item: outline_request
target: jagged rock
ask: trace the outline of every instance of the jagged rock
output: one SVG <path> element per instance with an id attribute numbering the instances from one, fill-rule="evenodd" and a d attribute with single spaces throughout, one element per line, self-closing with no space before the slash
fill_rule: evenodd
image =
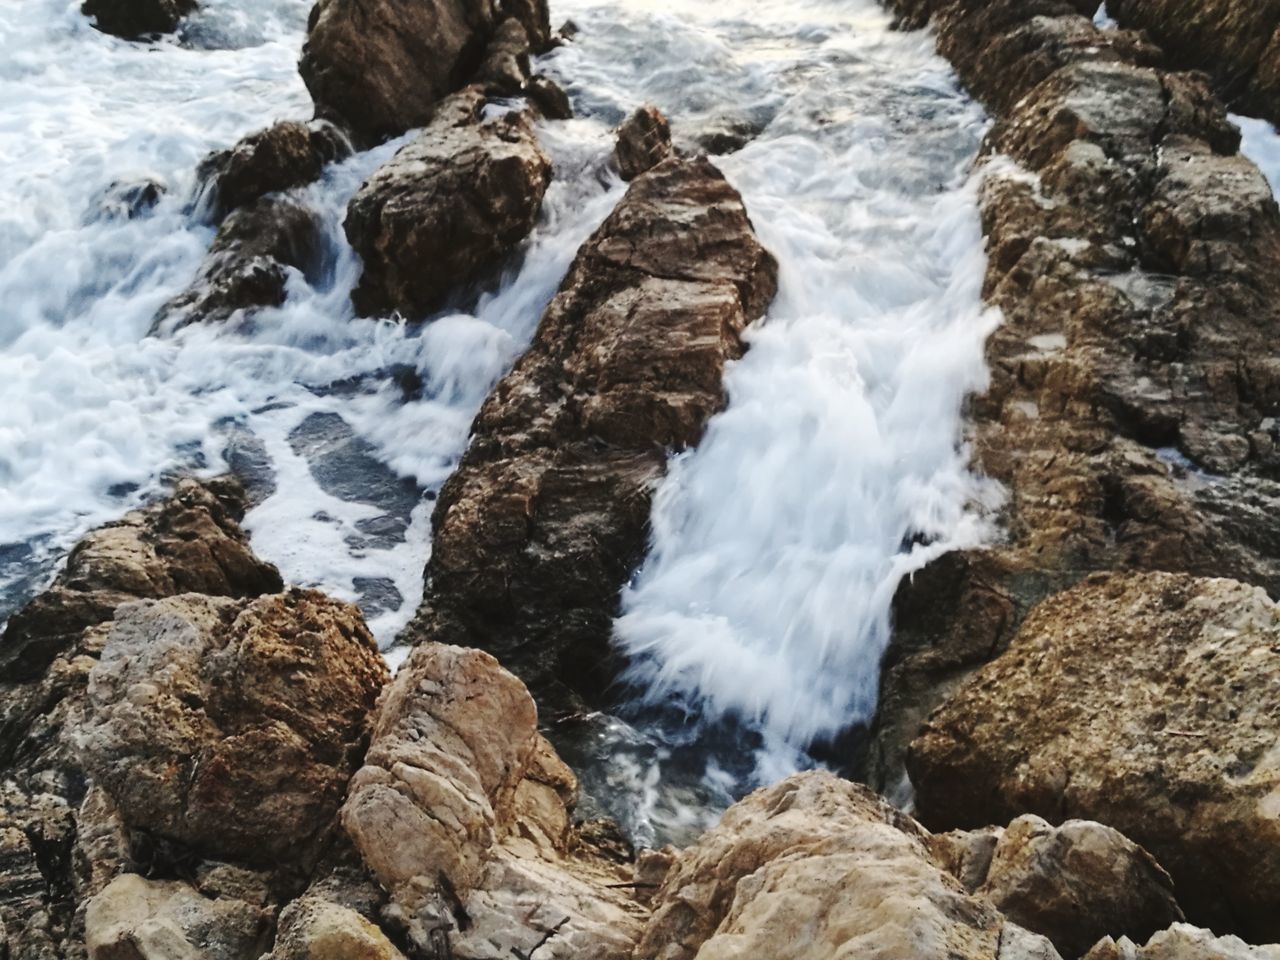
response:
<path id="1" fill-rule="evenodd" d="M 404 960 L 403 954 L 390 942 L 380 928 L 356 910 L 320 897 L 308 895 L 295 900 L 281 912 L 275 947 L 263 960 Z"/>
<path id="2" fill-rule="evenodd" d="M 628 958 L 643 912 L 626 893 L 608 886 L 628 883 L 627 867 L 594 852 L 570 823 L 569 805 L 577 783 L 537 730 L 537 711 L 525 687 L 487 654 L 474 650 L 429 644 L 414 650 L 383 698 L 366 763 L 353 778 L 341 820 L 369 868 L 393 899 L 385 919 L 401 929 L 418 954 L 474 960 L 528 953 L 548 934 L 553 934 L 538 951 L 539 960 Z"/>
<path id="3" fill-rule="evenodd" d="M 548 0 L 501 0 L 501 10 L 506 15 L 518 19 L 524 27 L 534 52 L 541 53 L 553 46 Z"/>
<path id="4" fill-rule="evenodd" d="M 409 3 L 398 0 L 319 0 L 311 14 L 299 69 L 316 104 L 318 115 L 339 123 L 361 146 L 368 146 L 430 122 L 438 102 L 464 85 L 481 61 L 496 23 L 492 0 L 425 0 Z"/>
<path id="5" fill-rule="evenodd" d="M 152 881 L 130 873 L 120 876 L 88 902 L 85 921 L 85 938 L 89 960 L 258 960 L 270 942 L 271 914 L 252 904 L 229 897 L 207 898 L 187 884 L 179 881 Z"/>
<path id="6" fill-rule="evenodd" d="M 89 712 L 77 735 L 85 768 L 111 796 L 129 828 L 175 842 L 203 855 L 269 866 L 283 860 L 289 868 L 305 868 L 334 817 L 363 748 L 368 714 L 387 675 L 386 667 L 357 610 L 313 592 L 293 591 L 248 602 L 194 595 L 129 604 L 118 610 L 89 684 Z"/>
<path id="7" fill-rule="evenodd" d="M 284 304 L 290 267 L 310 278 L 317 276 L 321 257 L 322 221 L 314 211 L 289 199 L 265 197 L 235 211 L 222 222 L 205 262 L 191 288 L 162 307 L 153 324 L 150 334 L 169 333 L 194 322 L 224 322 L 239 312 Z"/>
<path id="8" fill-rule="evenodd" d="M 351 150 L 346 138 L 334 125 L 317 120 L 310 125 L 295 121 L 282 121 L 247 136 L 230 149 L 209 154 L 199 165 L 198 175 L 211 195 L 208 202 L 213 219 L 220 221 L 230 211 L 246 206 L 266 195 L 304 185 L 318 179 L 325 163 L 344 158 Z"/>
<path id="9" fill-rule="evenodd" d="M 99 219 L 114 221 L 138 219 L 151 211 L 169 189 L 163 182 L 148 177 L 134 181 L 115 181 L 96 196 L 86 217 L 88 221 Z"/>
<path id="10" fill-rule="evenodd" d="M 990 902 L 1013 922 L 1049 938 L 1064 957 L 1079 957 L 1104 936 L 1127 936 L 1141 940 L 1183 918 L 1174 896 L 1172 880 L 1147 852 L 1112 828 L 1091 821 L 1071 820 L 1056 828 L 1037 816 L 1025 815 L 1014 820 L 1005 831 L 989 828 L 971 833 L 956 832 L 932 837 L 929 846 L 947 869 L 971 892 Z"/>
<path id="11" fill-rule="evenodd" d="M 243 501 L 236 485 L 223 483 L 211 488 L 191 479 L 177 483 L 172 497 L 91 532 L 71 551 L 64 570 L 52 586 L 11 618 L 0 641 L 0 681 L 29 681 L 40 677 L 56 655 L 67 648 L 85 627 L 108 620 L 117 606 L 130 599 L 163 597 L 190 592 L 233 597 L 251 597 L 281 589 L 282 581 L 276 568 L 254 557 L 237 522 L 243 514 Z M 8 753 L 0 740 L 0 757 Z"/>
<path id="12" fill-rule="evenodd" d="M 525 92 L 530 101 L 545 118 L 556 120 L 568 120 L 574 117 L 573 107 L 568 94 L 552 79 L 544 75 L 535 75 L 527 83 Z"/>
<path id="13" fill-rule="evenodd" d="M 1280 945 L 1251 946 L 1234 936 L 1216 937 L 1211 931 L 1180 923 L 1152 936 L 1145 946 L 1137 946 L 1126 937 L 1117 941 L 1107 938 L 1101 941 L 1085 956 L 1084 960 L 1280 960 Z"/>
<path id="14" fill-rule="evenodd" d="M 173 32 L 182 17 L 196 9 L 198 5 L 194 0 L 85 0 L 81 8 L 83 14 L 95 19 L 95 25 L 99 30 L 128 39 L 138 39 L 148 35 Z"/>
<path id="15" fill-rule="evenodd" d="M 613 163 L 625 181 L 631 181 L 673 155 L 673 151 L 669 123 L 664 115 L 653 105 L 639 107 L 618 129 Z"/>
<path id="16" fill-rule="evenodd" d="M 533 229 L 551 176 L 551 163 L 538 145 L 531 123 L 526 114 L 509 114 L 483 123 L 479 120 L 485 97 L 478 88 L 469 88 L 443 104 L 435 121 L 418 137 L 373 174 L 352 199 L 344 226 L 348 238 L 363 260 L 364 270 L 352 299 L 362 316 L 397 311 L 420 318 L 438 306 L 447 290 L 474 279 L 495 265 Z"/>
<path id="17" fill-rule="evenodd" d="M 599 697 L 610 683 L 609 640 L 618 592 L 644 554 L 653 487 L 664 471 L 669 451 L 695 445 L 709 417 L 721 407 L 723 365 L 743 351 L 739 336 L 747 323 L 763 314 L 775 292 L 777 265 L 756 239 L 740 197 L 708 161 L 673 159 L 635 181 L 622 202 L 580 252 L 525 356 L 493 392 L 475 421 L 473 440 L 457 471 L 443 488 L 434 517 L 433 553 L 428 570 L 430 591 L 408 638 L 459 641 L 488 650 L 530 685 L 547 715 Z"/>
<path id="18" fill-rule="evenodd" d="M 512 97 L 522 94 L 530 77 L 530 63 L 531 45 L 526 29 L 519 20 L 510 17 L 499 25 L 486 51 L 485 58 L 471 81 L 493 96 Z"/>
<path id="19" fill-rule="evenodd" d="M 1035 609 L 1005 653 L 979 672 L 929 718 L 908 759 L 920 817 L 929 826 L 966 827 L 1003 820 L 1024 811 L 1052 818 L 1081 817 L 1111 825 L 1150 851 L 1175 879 L 1179 902 L 1191 918 L 1266 940 L 1280 936 L 1280 918 L 1273 908 L 1280 891 L 1280 765 L 1275 748 L 1280 720 L 1280 612 L 1261 589 L 1229 581 L 1161 574 L 1096 575 Z"/>
<path id="20" fill-rule="evenodd" d="M 865 788 L 818 771 L 792 776 L 739 802 L 693 846 L 682 853 L 657 894 L 654 911 L 634 954 L 636 960 L 721 960 L 764 956 L 774 960 L 829 960 L 834 957 L 1004 958 L 1037 957 L 1050 960 L 1059 956 L 1050 944 L 1002 917 L 992 906 L 970 895 L 931 858 L 927 831 Z"/>

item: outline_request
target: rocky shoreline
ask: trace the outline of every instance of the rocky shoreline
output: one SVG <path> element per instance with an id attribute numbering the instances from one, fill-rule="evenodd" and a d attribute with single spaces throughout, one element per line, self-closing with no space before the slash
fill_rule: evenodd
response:
<path id="1" fill-rule="evenodd" d="M 178 481 L 170 496 L 86 536 L 54 583 L 11 618 L 0 641 L 0 951 L 10 959 L 376 960 L 708 960 L 915 956 L 1004 960 L 1280 958 L 1280 569 L 1277 363 L 1269 336 L 1280 301 L 1280 210 L 1261 172 L 1243 156 L 1221 96 L 1274 107 L 1254 19 L 1238 17 L 1188 54 L 1176 3 L 1115 2 L 1124 30 L 1101 30 L 1083 4 L 1046 0 L 893 0 L 903 27 L 933 26 L 940 50 L 994 118 L 984 154 L 981 208 L 988 255 L 985 298 L 1005 319 L 987 343 L 992 385 L 969 405 L 975 467 L 1008 489 L 1001 544 L 940 559 L 900 588 L 863 786 L 821 770 L 796 774 L 746 797 L 687 849 L 635 850 L 613 823 L 576 817 L 577 780 L 538 725 L 603 702 L 615 671 L 608 640 L 620 590 L 644 556 L 653 492 L 672 452 L 694 446 L 724 401 L 722 375 L 777 292 L 777 262 L 758 239 L 743 200 L 707 158 L 675 155 L 665 117 L 647 107 L 623 124 L 613 164 L 631 187 L 578 254 L 527 351 L 478 413 L 470 447 L 437 502 L 426 597 L 404 638 L 414 649 L 393 678 L 357 608 L 287 584 L 252 552 L 241 528 L 246 499 L 235 478 Z M 320 0 L 301 63 L 318 119 L 278 124 L 205 161 L 205 214 L 221 225 L 202 278 L 157 318 L 158 335 L 190 322 L 230 322 L 282 299 L 290 270 L 305 271 L 319 240 L 311 211 L 276 192 L 305 184 L 347 152 L 422 127 L 352 198 L 344 229 L 364 262 L 356 309 L 418 320 L 502 264 L 535 226 L 553 171 L 533 120 L 566 116 L 567 98 L 529 60 L 555 42 L 545 2 Z M 162 0 L 85 6 L 124 37 L 172 28 L 187 7 Z M 907 813 L 875 791 L 914 801 Z"/>

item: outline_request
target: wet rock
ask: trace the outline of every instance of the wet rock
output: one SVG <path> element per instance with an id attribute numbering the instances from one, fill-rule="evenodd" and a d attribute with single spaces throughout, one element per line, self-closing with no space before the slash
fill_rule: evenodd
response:
<path id="1" fill-rule="evenodd" d="M 551 163 L 539 147 L 529 118 L 524 114 L 509 114 L 482 123 L 478 120 L 485 101 L 479 88 L 470 88 L 442 105 L 437 118 L 421 135 L 371 176 L 351 201 L 344 226 L 350 242 L 363 259 L 364 271 L 352 298 L 358 312 L 368 316 L 399 311 L 411 317 L 423 317 L 437 307 L 448 290 L 476 279 L 501 261 L 534 227 L 551 174 Z"/>
<path id="2" fill-rule="evenodd" d="M 317 213 L 289 199 L 265 197 L 235 211 L 222 222 L 206 260 L 191 288 L 162 307 L 153 324 L 150 334 L 171 333 L 194 322 L 225 322 L 243 311 L 282 305 L 286 298 L 286 287 L 291 268 L 314 280 L 319 273 L 323 243 L 322 226 Z"/>
<path id="3" fill-rule="evenodd" d="M 459 641 L 488 650 L 530 685 L 548 717 L 600 697 L 611 682 L 609 637 L 619 589 L 644 555 L 653 486 L 664 471 L 669 452 L 696 444 L 709 417 L 721 407 L 723 364 L 742 353 L 741 330 L 765 311 L 775 292 L 776 263 L 757 241 L 739 196 L 709 162 L 671 160 L 635 181 L 619 206 L 583 248 L 544 316 L 530 350 L 490 396 L 474 423 L 474 438 L 458 470 L 443 488 L 434 517 L 434 547 L 428 573 L 431 590 L 407 638 Z"/>
<path id="4" fill-rule="evenodd" d="M 299 68 L 320 115 L 350 131 L 359 145 L 368 146 L 430 122 L 438 102 L 464 85 L 481 62 L 496 23 L 491 0 L 424 0 L 410 4 L 396 0 L 320 0 L 313 9 Z"/>
<path id="5" fill-rule="evenodd" d="M 201 162 L 197 172 L 210 196 L 207 202 L 214 220 L 220 221 L 228 212 L 246 206 L 266 195 L 304 185 L 318 179 L 325 163 L 344 158 L 351 150 L 344 137 L 332 124 L 319 120 L 310 125 L 295 121 L 281 121 L 265 129 L 246 136 L 231 149 L 212 153 Z"/>
<path id="6" fill-rule="evenodd" d="M 1056 828 L 1039 817 L 1028 815 L 1016 818 L 1005 831 L 989 828 L 971 833 L 959 832 L 932 837 L 930 847 L 948 870 L 970 891 L 990 902 L 1013 922 L 1049 938 L 1064 957 L 1079 957 L 1104 936 L 1127 936 L 1141 940 L 1183 918 L 1175 899 L 1171 879 L 1147 852 L 1113 829 L 1092 821 L 1070 820 Z"/>
<path id="7" fill-rule="evenodd" d="M 654 106 L 647 105 L 637 109 L 618 129 L 616 136 L 617 140 L 612 162 L 625 181 L 631 181 L 673 155 L 673 151 L 669 123 L 664 115 Z"/>
<path id="8" fill-rule="evenodd" d="M 245 509 L 237 485 L 224 482 L 210 488 L 190 479 L 178 482 L 172 498 L 130 514 L 87 535 L 70 553 L 66 566 L 53 585 L 10 619 L 0 642 L 0 682 L 28 681 L 40 678 L 57 655 L 68 648 L 87 627 L 110 619 L 117 605 L 136 598 L 157 598 L 192 592 L 231 597 L 251 597 L 280 590 L 282 583 L 276 568 L 255 558 L 238 523 Z"/>
<path id="9" fill-rule="evenodd" d="M 534 52 L 541 53 L 553 46 L 548 0 L 501 0 L 501 10 L 505 15 L 516 18 L 523 25 Z"/>
<path id="10" fill-rule="evenodd" d="M 545 118 L 556 120 L 568 120 L 574 117 L 573 107 L 568 94 L 552 79 L 544 75 L 536 75 L 527 83 L 525 92 L 530 101 Z"/>
<path id="11" fill-rule="evenodd" d="M 1280 960 L 1280 945 L 1251 946 L 1234 936 L 1216 937 L 1213 932 L 1186 924 L 1175 924 L 1170 929 L 1154 934 L 1143 947 L 1126 938 L 1116 941 L 1109 938 L 1102 940 L 1085 956 L 1085 960 Z"/>
<path id="12" fill-rule="evenodd" d="M 569 807 L 577 783 L 537 731 L 537 709 L 524 686 L 481 651 L 430 644 L 415 649 L 383 698 L 365 765 L 353 777 L 341 820 L 369 868 L 393 899 L 383 918 L 401 931 L 418 954 L 473 960 L 531 952 L 541 942 L 539 958 L 626 958 L 638 932 L 642 911 L 619 886 L 628 883 L 629 866 L 594 852 L 583 833 L 572 827 Z"/>
<path id="13" fill-rule="evenodd" d="M 175 881 L 151 881 L 131 873 L 118 877 L 88 903 L 85 924 L 85 941 L 90 960 L 163 960 L 200 957 L 209 960 L 257 960 L 270 942 L 271 916 L 259 907 L 228 897 L 206 898 L 186 883 Z"/>
<path id="14" fill-rule="evenodd" d="M 1083 817 L 1113 826 L 1151 852 L 1175 879 L 1179 902 L 1193 920 L 1236 930 L 1263 941 L 1280 936 L 1273 905 L 1280 890 L 1280 767 L 1275 748 L 1280 707 L 1280 613 L 1262 590 L 1233 582 L 1164 574 L 1097 575 L 1035 608 L 1006 652 L 979 672 L 931 716 L 912 745 L 908 763 L 922 821 L 934 827 L 966 827 L 1001 821 L 1024 811 L 1048 818 Z"/>
<path id="15" fill-rule="evenodd" d="M 197 3 L 193 0 L 85 0 L 80 10 L 87 16 L 94 18 L 94 24 L 99 30 L 127 39 L 139 39 L 153 34 L 170 33 L 174 31 L 182 17 L 196 9 Z"/>
<path id="16" fill-rule="evenodd" d="M 512 18 L 502 22 L 497 29 L 486 51 L 485 58 L 471 81 L 475 84 L 481 86 L 489 96 L 512 97 L 522 94 L 530 77 L 530 60 L 531 48 L 529 35 L 519 20 Z"/>
<path id="17" fill-rule="evenodd" d="M 926 830 L 867 790 L 822 771 L 795 775 L 734 805 L 716 826 L 680 856 L 657 894 L 654 911 L 634 954 L 636 960 L 726 960 L 748 956 L 785 960 L 827 960 L 835 956 L 971 958 L 1059 957 L 1049 943 L 1005 919 L 993 907 L 970 895 L 931 858 Z"/>
<path id="18" fill-rule="evenodd" d="M 168 190 L 166 185 L 154 179 L 147 178 L 135 181 L 118 181 L 111 184 L 95 198 L 86 219 L 90 221 L 101 219 L 111 221 L 132 220 L 143 216 L 152 210 Z"/>
<path id="19" fill-rule="evenodd" d="M 271 866 L 278 861 L 305 868 L 333 818 L 364 745 L 367 718 L 388 671 L 357 610 L 313 592 L 296 591 L 247 602 L 193 595 L 127 605 L 116 612 L 99 661 L 90 674 L 88 714 L 77 735 L 85 767 L 112 798 L 128 826 L 209 856 Z"/>

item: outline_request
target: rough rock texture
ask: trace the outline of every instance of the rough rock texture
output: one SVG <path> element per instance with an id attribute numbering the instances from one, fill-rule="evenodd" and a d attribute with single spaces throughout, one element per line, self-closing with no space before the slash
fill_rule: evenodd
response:
<path id="1" fill-rule="evenodd" d="M 229 897 L 207 898 L 186 883 L 175 881 L 150 881 L 132 873 L 118 877 L 88 902 L 85 920 L 85 940 L 90 960 L 178 960 L 184 958 L 207 960 L 258 960 L 270 941 L 272 915 L 259 906 Z"/>
<path id="2" fill-rule="evenodd" d="M 235 211 L 222 222 L 205 261 L 191 288 L 173 299 L 159 311 L 150 333 L 169 333 L 194 322 L 225 322 L 237 314 L 258 308 L 283 305 L 290 267 L 313 279 L 319 271 L 322 243 L 322 225 L 316 213 L 291 199 L 265 197 Z"/>
<path id="3" fill-rule="evenodd" d="M 620 886 L 630 881 L 629 864 L 615 862 L 586 844 L 584 834 L 571 826 L 568 804 L 577 782 L 537 730 L 537 709 L 524 686 L 481 651 L 431 644 L 416 648 L 383 698 L 365 766 L 354 776 L 341 820 L 369 868 L 393 898 L 385 920 L 401 931 L 417 955 L 474 960 L 529 954 L 547 937 L 537 952 L 539 960 L 628 958 L 643 911 Z"/>
<path id="4" fill-rule="evenodd" d="M 378 926 L 355 909 L 318 896 L 306 895 L 294 901 L 281 912 L 274 950 L 263 960 L 404 960 L 404 956 L 388 939 Z"/>
<path id="5" fill-rule="evenodd" d="M 1175 924 L 1168 930 L 1157 933 L 1143 946 L 1136 946 L 1133 941 L 1123 938 L 1118 942 L 1109 938 L 1100 942 L 1086 955 L 1085 960 L 1280 960 L 1280 945 L 1250 946 L 1234 936 L 1216 937 L 1211 931 L 1184 924 Z"/>
<path id="6" fill-rule="evenodd" d="M 209 154 L 199 165 L 198 174 L 210 195 L 207 200 L 212 217 L 219 222 L 229 212 L 249 204 L 268 194 L 304 185 L 318 179 L 325 163 L 344 158 L 351 150 L 342 133 L 330 123 L 318 120 L 310 125 L 296 121 L 282 121 L 247 136 L 230 149 Z"/>
<path id="7" fill-rule="evenodd" d="M 366 315 L 399 311 L 411 317 L 422 317 L 438 306 L 445 293 L 493 268 L 534 227 L 551 174 L 551 163 L 539 147 L 527 114 L 509 114 L 483 123 L 479 120 L 485 97 L 479 88 L 469 88 L 443 104 L 436 119 L 421 135 L 371 176 L 351 201 L 344 227 L 352 245 L 362 257 L 365 269 L 352 298 L 359 313 Z"/>
<path id="8" fill-rule="evenodd" d="M 654 912 L 634 953 L 635 960 L 722 960 L 755 957 L 777 960 L 843 960 L 847 958 L 1056 958 L 1058 954 L 1048 942 L 1004 919 L 994 908 L 968 893 L 930 855 L 928 834 L 919 825 L 864 788 L 820 771 L 793 776 L 732 806 L 719 823 L 680 856 L 655 898 Z"/>
<path id="9" fill-rule="evenodd" d="M 1104 936 L 1126 936 L 1141 940 L 1183 918 L 1169 876 L 1146 851 L 1112 828 L 1091 821 L 1071 820 L 1057 827 L 1036 816 L 1024 815 L 1013 821 L 1005 831 L 994 827 L 974 832 L 955 832 L 932 837 L 928 843 L 936 858 L 972 892 L 993 904 L 1009 920 L 1049 938 L 1064 957 L 1079 957 Z"/>
<path id="10" fill-rule="evenodd" d="M 670 127 L 666 117 L 655 106 L 647 105 L 637 109 L 618 129 L 616 146 L 613 156 L 613 163 L 624 180 L 630 181 L 672 156 L 673 152 Z"/>
<path id="11" fill-rule="evenodd" d="M 580 252 L 524 357 L 491 395 L 475 421 L 473 442 L 436 506 L 428 596 L 408 637 L 459 642 L 489 650 L 527 683 L 548 715 L 600 696 L 610 681 L 609 637 L 618 591 L 643 556 L 653 487 L 664 471 L 669 453 L 696 443 L 708 418 L 721 406 L 723 364 L 742 353 L 739 336 L 746 324 L 763 314 L 776 290 L 776 263 L 757 241 L 739 196 L 707 160 L 671 160 L 635 181 L 618 207 Z"/>
<path id="12" fill-rule="evenodd" d="M 921 819 L 930 826 L 973 827 L 1028 811 L 1049 818 L 1082 817 L 1108 823 L 1150 851 L 1174 878 L 1180 903 L 1192 920 L 1264 941 L 1280 938 L 1280 777 L 1280 612 L 1261 589 L 1233 582 L 1164 574 L 1098 575 L 1037 607 L 1006 652 L 982 670 L 931 716 L 910 750 L 909 765 Z"/>
<path id="13" fill-rule="evenodd" d="M 905 24 L 918 25 L 932 17 L 940 49 L 996 116 L 986 149 L 1003 157 L 989 164 L 980 202 L 989 255 L 985 294 L 1005 319 L 987 343 L 992 387 L 972 404 L 975 465 L 1007 486 L 1006 544 L 945 559 L 903 586 L 896 607 L 897 631 L 887 656 L 871 779 L 892 786 L 901 774 L 903 753 L 923 717 L 970 672 L 1001 652 L 1034 604 L 1097 570 L 1138 569 L 1230 576 L 1280 594 L 1280 475 L 1274 432 L 1280 410 L 1280 368 L 1271 331 L 1280 316 L 1280 214 L 1262 173 L 1237 153 L 1238 135 L 1201 77 L 1159 70 L 1161 52 L 1138 34 L 1097 30 L 1083 13 L 1093 4 L 1036 0 L 895 0 Z"/>
<path id="14" fill-rule="evenodd" d="M 1280 3 L 1275 0 L 1110 0 L 1107 11 L 1126 26 L 1145 29 L 1164 50 L 1171 65 L 1201 69 L 1210 73 L 1225 98 L 1243 112 L 1280 123 Z"/>
<path id="15" fill-rule="evenodd" d="M 387 669 L 357 609 L 314 592 L 295 591 L 247 602 L 192 595 L 125 605 L 117 613 L 89 685 L 89 712 L 77 735 L 84 765 L 111 796 L 128 826 L 211 856 L 270 866 L 281 860 L 306 868 L 333 819 L 364 746 L 366 719 L 386 678 Z"/>
<path id="16" fill-rule="evenodd" d="M 431 121 L 437 102 L 464 85 L 480 63 L 497 21 L 491 0 L 320 0 L 313 9 L 299 67 L 321 117 L 338 122 L 362 147 L 374 144 Z"/>
<path id="17" fill-rule="evenodd" d="M 507 16 L 516 18 L 523 26 L 534 52 L 541 53 L 553 46 L 553 42 L 548 0 L 501 0 L 501 11 Z"/>
<path id="18" fill-rule="evenodd" d="M 82 12 L 95 20 L 94 24 L 99 30 L 128 39 L 136 39 L 154 34 L 167 33 L 174 31 L 182 17 L 196 9 L 198 4 L 193 0 L 85 0 L 81 8 Z"/>

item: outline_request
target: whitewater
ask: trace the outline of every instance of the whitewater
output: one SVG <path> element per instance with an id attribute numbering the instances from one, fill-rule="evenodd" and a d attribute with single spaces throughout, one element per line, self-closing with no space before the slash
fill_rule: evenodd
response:
<path id="1" fill-rule="evenodd" d="M 561 739 L 592 793 L 642 840 L 676 834 L 684 805 L 710 812 L 761 779 L 810 762 L 806 748 L 871 718 L 896 586 L 940 553 L 989 541 L 1000 492 L 968 471 L 963 399 L 986 384 L 982 343 L 998 319 L 980 303 L 984 261 L 973 165 L 987 122 L 922 33 L 897 33 L 874 0 L 811 0 L 710 5 L 696 0 L 560 1 L 552 9 L 581 32 L 539 64 L 569 91 L 579 118 L 538 128 L 557 171 L 539 225 L 500 279 L 424 325 L 354 317 L 348 299 L 360 267 L 340 228 L 350 195 L 413 134 L 329 167 L 321 181 L 298 192 L 325 221 L 328 267 L 320 277 L 291 276 L 287 303 L 238 324 L 190 326 L 171 338 L 146 337 L 157 308 L 192 283 L 214 233 L 194 204 L 199 159 L 278 119 L 308 119 L 311 104 L 295 68 L 309 7 L 307 0 L 208 0 L 176 37 L 141 45 L 98 34 L 66 0 L 0 5 L 0 276 L 0 618 L 45 584 L 79 535 L 155 495 L 174 473 L 240 471 L 255 502 L 245 521 L 255 550 L 292 581 L 360 603 L 393 662 L 395 638 L 420 600 L 434 494 L 457 463 L 479 404 L 524 349 L 576 251 L 626 189 L 607 168 L 612 128 L 642 102 L 668 113 L 679 147 L 710 152 L 743 196 L 761 239 L 780 261 L 780 294 L 767 316 L 748 332 L 749 352 L 726 373 L 727 404 L 695 451 L 676 452 L 655 500 L 651 554 L 623 592 L 614 638 L 629 663 L 615 713 Z M 155 209 L 129 220 L 112 200 L 114 187 L 143 180 L 165 188 Z M 750 735 L 716 740 L 724 724 Z"/>

